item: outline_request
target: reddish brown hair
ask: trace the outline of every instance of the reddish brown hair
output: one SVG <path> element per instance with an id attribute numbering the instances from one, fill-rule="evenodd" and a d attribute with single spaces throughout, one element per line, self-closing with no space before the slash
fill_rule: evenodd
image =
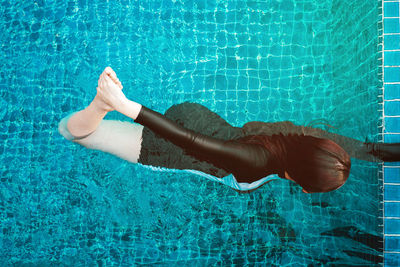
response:
<path id="1" fill-rule="evenodd" d="M 350 173 L 351 163 L 349 155 L 344 149 L 334 142 L 328 139 L 324 139 L 311 136 L 297 135 L 290 134 L 286 136 L 280 134 L 271 136 L 261 135 L 251 135 L 240 139 L 240 142 L 247 143 L 259 144 L 265 147 L 275 159 L 275 164 L 278 171 L 282 172 L 286 171 L 293 180 L 307 191 L 311 193 L 318 192 L 328 192 L 339 188 L 345 183 Z"/>

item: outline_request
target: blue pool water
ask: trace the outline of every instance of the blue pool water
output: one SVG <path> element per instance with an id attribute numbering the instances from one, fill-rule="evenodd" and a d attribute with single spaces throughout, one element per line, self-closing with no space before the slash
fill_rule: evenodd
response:
<path id="1" fill-rule="evenodd" d="M 241 1 L 122 1 L 0 1 L 1 52 L 0 83 L 1 172 L 0 193 L 0 262 L 2 266 L 20 265 L 55 266 L 159 264 L 164 265 L 230 265 L 307 266 L 333 264 L 376 265 L 382 262 L 382 218 L 380 165 L 353 159 L 351 174 L 346 184 L 338 190 L 322 194 L 303 194 L 300 187 L 289 181 L 274 181 L 250 194 L 239 194 L 227 187 L 188 173 L 155 172 L 98 151 L 89 150 L 65 140 L 57 131 L 57 123 L 65 116 L 86 106 L 95 95 L 98 76 L 107 65 L 113 67 L 122 82 L 128 98 L 161 112 L 173 104 L 189 101 L 200 103 L 216 112 L 233 125 L 240 126 L 249 121 L 275 121 L 290 120 L 297 124 L 307 124 L 316 120 L 333 125 L 332 131 L 362 140 L 381 141 L 381 88 L 379 23 L 380 2 L 373 0 L 333 1 L 293 0 Z M 127 120 L 122 115 L 111 113 L 105 118 Z"/>

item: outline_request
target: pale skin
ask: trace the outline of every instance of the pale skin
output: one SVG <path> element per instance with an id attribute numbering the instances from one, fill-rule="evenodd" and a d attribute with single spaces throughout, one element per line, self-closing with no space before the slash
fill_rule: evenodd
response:
<path id="1" fill-rule="evenodd" d="M 136 119 L 141 109 L 142 105 L 126 98 L 126 97 L 122 91 L 123 87 L 115 72 L 110 67 L 106 67 L 102 74 L 100 76 L 98 82 L 97 93 L 92 102 L 84 109 L 74 114 L 68 121 L 67 127 L 70 133 L 75 137 L 85 136 L 97 130 L 99 126 L 102 122 L 107 113 L 111 111 L 117 111 L 134 120 Z M 89 142 L 96 143 L 96 141 L 87 141 L 91 138 L 84 138 L 76 142 L 89 147 L 96 148 L 96 144 L 89 144 Z M 109 147 L 109 149 L 101 149 L 103 151 L 118 155 L 118 153 L 114 153 L 115 148 Z M 285 170 L 285 178 L 289 180 L 293 180 Z M 140 125 L 130 124 L 128 128 L 139 127 L 143 127 Z M 134 162 L 133 160 L 129 160 L 129 156 L 120 156 L 125 159 Z M 304 188 L 303 192 L 308 193 Z"/>

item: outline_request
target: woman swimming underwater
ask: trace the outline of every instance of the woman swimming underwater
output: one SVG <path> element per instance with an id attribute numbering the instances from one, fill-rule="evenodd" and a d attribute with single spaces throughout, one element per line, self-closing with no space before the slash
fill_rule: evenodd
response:
<path id="1" fill-rule="evenodd" d="M 239 192 L 250 192 L 272 180 L 283 178 L 291 180 L 300 185 L 305 193 L 328 192 L 337 189 L 343 185 L 349 176 L 351 164 L 350 157 L 371 161 L 400 161 L 400 143 L 387 144 L 379 143 L 366 143 L 316 128 L 299 126 L 287 121 L 283 122 L 267 123 L 255 121 L 246 123 L 241 127 L 233 127 L 218 115 L 200 104 L 187 102 L 170 107 L 163 115 L 126 98 L 122 91 L 122 85 L 114 71 L 108 66 L 100 76 L 98 81 L 97 94 L 89 106 L 83 110 L 70 114 L 59 122 L 59 132 L 67 139 L 89 148 L 107 152 L 133 163 L 176 169 L 184 169 L 227 185 Z M 137 123 L 108 120 L 103 120 L 106 114 L 114 109 L 132 119 Z"/>

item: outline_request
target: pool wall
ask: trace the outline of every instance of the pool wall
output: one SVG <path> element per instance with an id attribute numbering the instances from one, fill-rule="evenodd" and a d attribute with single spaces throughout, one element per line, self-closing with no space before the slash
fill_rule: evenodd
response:
<path id="1" fill-rule="evenodd" d="M 383 114 L 384 118 L 384 126 L 383 130 L 384 142 L 391 143 L 396 142 L 400 142 L 400 34 L 399 1 L 387 1 L 385 0 L 383 4 L 384 24 L 384 57 L 384 110 Z M 383 168 L 384 178 L 384 258 L 384 266 L 400 266 L 400 164 L 396 163 L 385 163 Z"/>
<path id="2" fill-rule="evenodd" d="M 332 3 L 330 30 L 331 28 L 332 72 L 333 87 L 334 89 L 332 99 L 334 100 L 330 108 L 335 110 L 330 114 L 330 120 L 335 122 L 337 126 L 346 126 L 340 129 L 341 133 L 350 136 L 364 140 L 371 139 L 376 142 L 382 139 L 377 129 L 383 123 L 379 122 L 381 114 L 376 110 L 381 109 L 382 99 L 381 95 L 382 79 L 376 78 L 380 75 L 381 69 L 379 65 L 380 52 L 378 35 L 382 27 L 379 23 L 378 17 L 380 14 L 378 1 L 346 1 L 346 5 L 341 0 L 337 0 Z"/>

